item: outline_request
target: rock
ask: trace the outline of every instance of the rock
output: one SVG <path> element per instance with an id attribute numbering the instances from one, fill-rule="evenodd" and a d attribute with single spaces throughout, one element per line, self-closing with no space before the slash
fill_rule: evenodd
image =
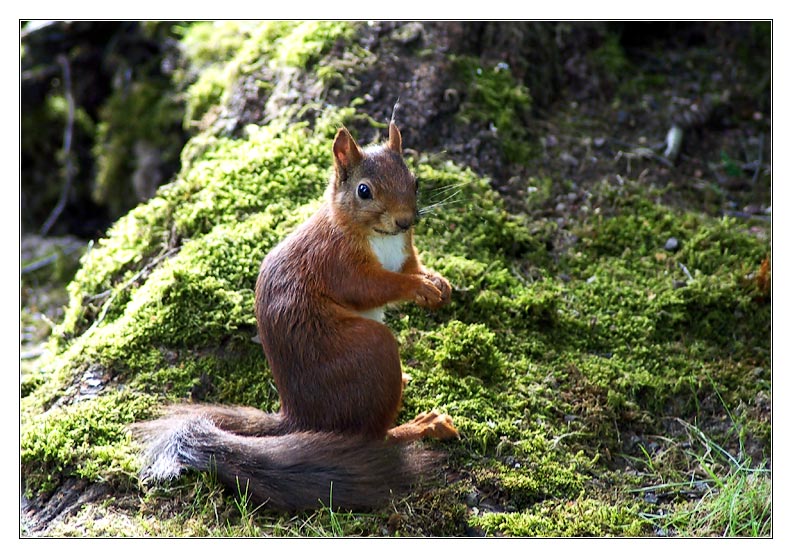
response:
<path id="1" fill-rule="evenodd" d="M 478 505 L 480 498 L 480 494 L 474 487 L 471 491 L 466 494 L 465 499 L 466 504 L 471 507 Z"/>
<path id="2" fill-rule="evenodd" d="M 391 35 L 393 40 L 403 45 L 407 45 L 416 41 L 422 37 L 424 29 L 422 24 L 417 22 L 412 22 L 406 24 L 401 27 L 394 30 Z"/>
<path id="3" fill-rule="evenodd" d="M 568 152 L 564 151 L 559 155 L 559 159 L 566 164 L 572 167 L 579 166 L 579 160 Z"/>
<path id="4" fill-rule="evenodd" d="M 679 248 L 680 244 L 678 240 L 674 237 L 670 237 L 666 242 L 664 248 L 666 250 L 672 252 L 676 252 Z"/>

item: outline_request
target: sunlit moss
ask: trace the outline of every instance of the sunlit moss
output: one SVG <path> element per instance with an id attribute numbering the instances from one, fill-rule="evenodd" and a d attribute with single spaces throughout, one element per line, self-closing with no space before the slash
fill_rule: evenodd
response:
<path id="1" fill-rule="evenodd" d="M 295 27 L 279 41 L 276 52 L 273 58 L 276 62 L 290 66 L 302 68 L 317 61 L 319 55 L 327 51 L 338 38 L 351 38 L 355 31 L 355 24 L 341 21 L 315 21 L 305 21 Z"/>
<path id="2" fill-rule="evenodd" d="M 234 87 L 240 77 L 250 75 L 263 66 L 308 69 L 340 39 L 349 39 L 354 35 L 357 24 L 338 21 L 283 21 L 250 22 L 242 21 L 200 22 L 183 27 L 181 31 L 187 67 L 176 76 L 176 81 L 186 86 L 186 103 L 184 121 L 186 127 L 196 126 L 212 107 L 226 105 L 234 92 Z M 275 84 L 265 81 L 257 81 L 257 88 L 272 89 Z M 327 72 L 327 68 L 318 68 L 318 72 Z"/>
<path id="3" fill-rule="evenodd" d="M 128 442 L 128 435 L 124 426 L 149 415 L 148 410 L 152 402 L 151 398 L 138 393 L 115 391 L 101 397 L 88 399 L 55 409 L 46 414 L 30 417 L 22 427 L 20 445 L 20 460 L 29 490 L 46 492 L 57 486 L 66 476 L 75 476 L 93 481 L 121 477 L 130 479 L 136 475 L 138 464 L 136 456 Z"/>
<path id="4" fill-rule="evenodd" d="M 533 506 L 523 512 L 499 513 L 492 513 L 471 517 L 471 523 L 483 529 L 488 535 L 502 535 L 528 537 L 563 537 L 644 536 L 648 534 L 648 521 L 641 519 L 636 512 L 635 506 L 626 507 L 608 504 L 595 499 L 584 498 L 570 501 L 547 501 Z"/>

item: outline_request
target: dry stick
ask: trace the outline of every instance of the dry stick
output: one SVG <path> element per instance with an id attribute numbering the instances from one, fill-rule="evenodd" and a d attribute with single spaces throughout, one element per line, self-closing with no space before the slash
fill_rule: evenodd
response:
<path id="1" fill-rule="evenodd" d="M 65 170 L 65 178 L 60 197 L 56 205 L 41 228 L 40 235 L 46 236 L 66 206 L 71 189 L 74 170 L 74 166 L 71 153 L 71 148 L 73 132 L 75 111 L 74 100 L 72 93 L 71 74 L 68 60 L 65 55 L 61 54 L 57 59 L 62 68 L 64 84 L 64 92 L 68 109 L 66 126 L 64 132 L 63 151 Z"/>
<path id="2" fill-rule="evenodd" d="M 79 245 L 74 245 L 63 249 L 59 252 L 54 253 L 42 259 L 36 261 L 22 268 L 19 275 L 24 275 L 36 271 L 53 263 L 60 257 L 69 255 L 83 247 L 81 244 Z"/>
<path id="3" fill-rule="evenodd" d="M 680 262 L 678 262 L 678 264 L 681 269 L 684 273 L 690 282 L 694 281 L 694 279 L 690 272 L 686 266 Z"/>
<path id="4" fill-rule="evenodd" d="M 755 170 L 752 179 L 752 183 L 756 184 L 763 161 L 763 154 L 764 142 L 765 138 L 762 132 L 759 137 L 759 150 L 757 162 Z"/>

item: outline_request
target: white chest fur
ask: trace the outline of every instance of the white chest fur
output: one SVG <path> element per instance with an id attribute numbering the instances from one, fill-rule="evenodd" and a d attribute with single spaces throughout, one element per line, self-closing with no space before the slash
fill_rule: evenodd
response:
<path id="1" fill-rule="evenodd" d="M 406 238 L 404 234 L 395 235 L 371 236 L 369 239 L 370 247 L 383 268 L 390 271 L 396 272 L 400 271 L 407 258 L 407 253 Z M 384 307 L 378 307 L 360 313 L 363 317 L 384 323 Z"/>
<path id="2" fill-rule="evenodd" d="M 407 259 L 406 240 L 405 234 L 374 236 L 369 237 L 370 247 L 382 266 L 387 270 L 395 272 L 399 272 Z"/>

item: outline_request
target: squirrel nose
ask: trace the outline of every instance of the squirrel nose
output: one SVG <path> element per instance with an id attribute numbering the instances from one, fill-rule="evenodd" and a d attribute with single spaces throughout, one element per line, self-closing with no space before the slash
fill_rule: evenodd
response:
<path id="1" fill-rule="evenodd" d="M 396 219 L 396 224 L 401 230 L 405 231 L 409 229 L 412 225 L 413 220 L 410 218 L 402 218 L 400 219 Z"/>

